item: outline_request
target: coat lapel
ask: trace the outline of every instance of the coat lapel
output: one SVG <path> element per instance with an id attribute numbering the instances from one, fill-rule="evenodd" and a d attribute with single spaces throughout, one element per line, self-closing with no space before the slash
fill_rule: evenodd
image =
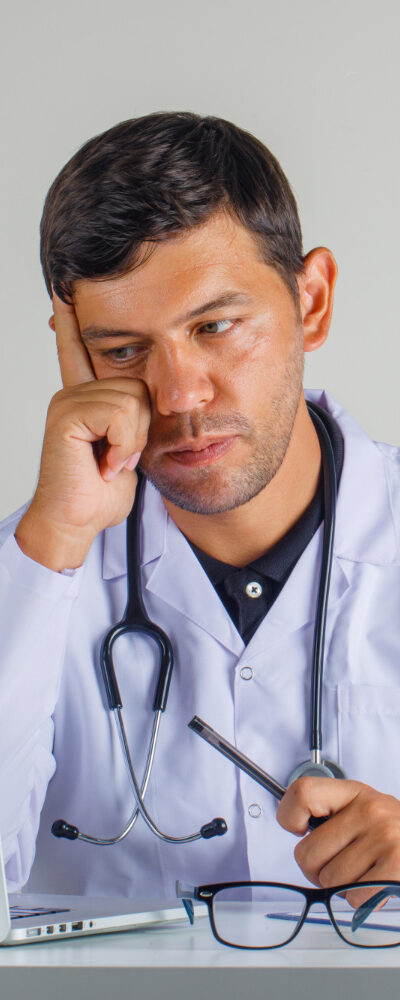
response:
<path id="1" fill-rule="evenodd" d="M 349 586 L 350 562 L 388 563 L 398 561 L 396 535 L 383 451 L 372 442 L 342 408 L 323 393 L 306 393 L 331 412 L 341 428 L 345 442 L 345 456 L 338 498 L 336 531 L 329 601 L 329 610 L 339 601 Z M 169 516 L 158 491 L 147 481 L 141 531 L 141 560 L 144 590 L 154 595 L 188 620 L 194 622 L 239 657 L 245 648 L 241 638 L 213 587 L 186 539 Z M 252 652 L 267 641 L 275 641 L 282 629 L 293 631 L 314 620 L 321 559 L 323 530 L 321 526 L 308 545 L 266 618 L 251 640 Z M 106 580 L 126 575 L 126 522 L 104 531 L 103 575 Z"/>
<path id="2" fill-rule="evenodd" d="M 165 548 L 160 558 L 155 562 L 147 567 L 146 589 L 218 640 L 223 645 L 237 655 L 241 654 L 244 648 L 244 644 L 232 621 L 214 588 L 186 539 L 172 520 L 168 516 Z"/>

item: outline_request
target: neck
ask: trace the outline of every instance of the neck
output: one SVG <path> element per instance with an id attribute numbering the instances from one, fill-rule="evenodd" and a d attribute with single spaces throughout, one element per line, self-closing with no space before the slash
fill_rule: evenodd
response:
<path id="1" fill-rule="evenodd" d="M 279 541 L 293 526 L 306 510 L 316 493 L 321 467 L 321 454 L 317 435 L 302 395 L 296 416 L 289 445 L 280 468 L 270 483 L 252 500 L 232 510 L 219 514 L 205 515 L 189 513 L 164 499 L 164 503 L 171 517 L 190 542 L 206 553 L 233 566 L 242 567 L 258 558 Z"/>

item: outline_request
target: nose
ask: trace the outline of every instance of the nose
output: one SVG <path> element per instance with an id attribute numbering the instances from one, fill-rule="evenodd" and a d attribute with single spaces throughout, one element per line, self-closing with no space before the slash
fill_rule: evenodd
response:
<path id="1" fill-rule="evenodd" d="M 197 353 L 189 347 L 185 349 L 171 349 L 165 350 L 152 358 L 148 366 L 146 374 L 146 382 L 150 396 L 159 413 L 166 416 L 176 413 L 185 413 L 205 406 L 213 400 L 215 391 L 209 372 L 205 368 L 204 359 L 200 359 Z"/>

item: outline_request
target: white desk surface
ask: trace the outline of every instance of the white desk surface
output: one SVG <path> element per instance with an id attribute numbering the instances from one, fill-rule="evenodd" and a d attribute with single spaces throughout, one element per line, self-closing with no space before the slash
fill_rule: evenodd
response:
<path id="1" fill-rule="evenodd" d="M 375 968 L 390 967 L 400 970 L 400 948 L 376 949 L 367 950 L 346 945 L 331 927 L 313 928 L 304 926 L 295 940 L 282 948 L 265 951 L 239 950 L 222 945 L 213 938 L 207 917 L 198 918 L 192 928 L 187 922 L 159 925 L 147 930 L 140 929 L 116 934 L 105 934 L 72 940 L 44 942 L 0 948 L 0 968 L 22 966 L 26 968 L 48 967 L 107 968 L 113 967 L 142 968 L 277 968 Z"/>
<path id="2" fill-rule="evenodd" d="M 267 1000 L 316 997 L 328 1000 L 338 997 L 365 1000 L 392 998 L 400 993 L 400 948 L 364 950 L 346 945 L 330 927 L 303 927 L 297 940 L 283 948 L 262 952 L 231 949 L 214 941 L 207 918 L 197 918 L 194 928 L 185 923 L 154 927 L 150 929 L 61 941 L 0 948 L 0 1000 L 37 1000 L 56 995 L 59 1000 L 75 995 L 81 1000 L 123 999 L 202 1000 L 208 996 L 225 996 L 232 1000 Z"/>

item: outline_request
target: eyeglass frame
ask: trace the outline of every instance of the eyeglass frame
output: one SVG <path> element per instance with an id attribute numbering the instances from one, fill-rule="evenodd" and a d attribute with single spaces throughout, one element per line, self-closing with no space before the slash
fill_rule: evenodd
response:
<path id="1" fill-rule="evenodd" d="M 194 923 L 195 911 L 192 900 L 197 900 L 206 904 L 208 911 L 209 922 L 215 939 L 227 947 L 232 947 L 244 950 L 272 950 L 283 947 L 292 941 L 300 931 L 304 924 L 311 907 L 315 903 L 323 903 L 328 914 L 331 924 L 336 932 L 346 944 L 360 948 L 370 949 L 400 947 L 400 924 L 399 928 L 399 941 L 391 944 L 376 944 L 368 945 L 350 941 L 341 933 L 333 915 L 330 904 L 330 898 L 336 894 L 344 893 L 352 889 L 368 888 L 376 886 L 397 887 L 396 895 L 400 897 L 400 880 L 384 880 L 380 879 L 361 882 L 346 883 L 325 888 L 311 888 L 288 883 L 276 882 L 250 881 L 225 882 L 202 885 L 197 887 L 176 881 L 176 896 L 181 899 L 191 925 Z M 292 935 L 279 945 L 244 945 L 232 943 L 222 938 L 217 932 L 214 919 L 213 904 L 215 897 L 220 890 L 248 887 L 265 887 L 290 890 L 302 894 L 306 900 L 306 905 L 303 913 Z M 367 903 L 382 901 L 375 898 L 381 895 L 377 893 L 358 908 L 365 911 Z"/>

